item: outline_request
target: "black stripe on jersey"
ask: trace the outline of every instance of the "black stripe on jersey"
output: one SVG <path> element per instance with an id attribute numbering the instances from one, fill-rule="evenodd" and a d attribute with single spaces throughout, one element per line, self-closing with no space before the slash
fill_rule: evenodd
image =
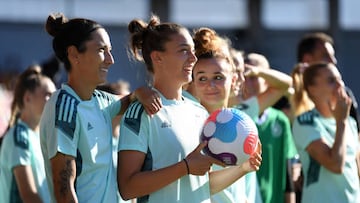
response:
<path id="1" fill-rule="evenodd" d="M 320 171 L 321 167 L 319 163 L 309 155 L 308 154 L 310 162 L 307 174 L 306 173 L 307 177 L 306 186 L 308 186 L 312 184 L 318 182 L 320 174 Z"/>
<path id="2" fill-rule="evenodd" d="M 153 169 L 153 159 L 152 154 L 149 148 L 148 151 L 147 151 L 143 166 L 142 167 L 141 171 L 152 171 Z M 141 197 L 140 196 L 137 200 L 138 203 L 143 203 L 148 202 L 149 196 L 150 195 L 144 195 L 146 196 Z"/>
<path id="3" fill-rule="evenodd" d="M 59 128 L 61 130 L 71 139 L 73 139 L 76 125 L 77 106 L 80 102 L 73 96 L 64 90 L 61 90 L 57 99 L 56 104 L 55 123 L 55 127 Z"/>
<path id="4" fill-rule="evenodd" d="M 315 112 L 311 111 L 307 111 L 309 112 L 306 112 L 298 116 L 297 119 L 299 123 L 299 124 L 304 125 L 313 125 L 314 123 L 314 117 L 317 116 Z"/>
<path id="5" fill-rule="evenodd" d="M 76 188 L 77 182 L 77 177 L 79 177 L 82 171 L 83 167 L 83 161 L 81 153 L 80 152 L 78 148 L 77 151 L 77 155 L 75 160 L 76 162 L 76 178 L 74 184 L 75 191 L 77 187 Z"/>
<path id="6" fill-rule="evenodd" d="M 14 173 L 12 173 L 12 179 L 10 189 L 10 194 L 8 194 L 10 198 L 9 197 L 9 202 L 11 203 L 15 203 L 19 202 L 19 203 L 23 202 L 20 196 L 20 194 L 19 189 L 17 185 L 16 180 Z"/>
<path id="7" fill-rule="evenodd" d="M 111 103 L 114 102 L 114 98 L 113 97 L 109 97 L 111 96 L 107 93 L 103 91 L 97 90 L 96 89 L 93 93 L 93 96 L 99 98 L 101 98 L 101 100 L 106 99 L 108 102 L 109 105 Z"/>
<path id="8" fill-rule="evenodd" d="M 141 121 L 141 116 L 144 110 L 144 108 L 141 103 L 137 102 L 133 102 L 129 107 L 125 113 L 124 118 L 124 124 L 136 134 L 138 135 L 139 134 Z"/>
<path id="9" fill-rule="evenodd" d="M 23 149 L 29 149 L 29 136 L 28 138 L 26 127 L 19 123 L 15 125 L 14 133 L 13 135 L 15 146 L 19 147 Z"/>

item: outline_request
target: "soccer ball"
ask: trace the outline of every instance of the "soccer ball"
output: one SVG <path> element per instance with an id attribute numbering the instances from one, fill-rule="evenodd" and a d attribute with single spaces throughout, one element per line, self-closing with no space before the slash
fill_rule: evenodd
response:
<path id="1" fill-rule="evenodd" d="M 204 153 L 222 161 L 227 165 L 238 165 L 246 161 L 257 148 L 258 140 L 258 131 L 256 125 L 248 115 L 238 109 L 232 108 L 223 108 L 225 109 L 220 109 L 212 113 L 205 122 L 200 138 L 201 141 L 208 141 L 207 146 L 203 150 Z"/>

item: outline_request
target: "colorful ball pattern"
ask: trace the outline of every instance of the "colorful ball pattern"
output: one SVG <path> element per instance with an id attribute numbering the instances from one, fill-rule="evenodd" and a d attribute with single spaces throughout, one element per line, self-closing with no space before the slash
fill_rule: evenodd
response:
<path id="1" fill-rule="evenodd" d="M 226 108 L 215 111 L 211 114 L 205 122 L 200 138 L 201 141 L 208 141 L 207 146 L 203 150 L 204 153 L 222 161 L 227 165 L 238 165 L 246 161 L 257 148 L 258 140 L 258 131 L 256 126 L 252 119 L 245 113 L 235 108 Z"/>

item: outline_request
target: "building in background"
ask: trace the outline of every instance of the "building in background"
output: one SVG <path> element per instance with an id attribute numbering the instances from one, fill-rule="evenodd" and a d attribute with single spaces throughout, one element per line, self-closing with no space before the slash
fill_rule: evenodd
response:
<path id="1" fill-rule="evenodd" d="M 220 33 L 229 37 L 236 48 L 251 52 L 257 52 L 268 56 L 271 66 L 289 74 L 296 60 L 296 46 L 298 41 L 303 34 L 312 31 L 323 31 L 334 36 L 339 68 L 347 85 L 353 89 L 355 95 L 360 95 L 360 80 L 356 79 L 360 72 L 357 66 L 357 49 L 360 45 L 360 13 L 357 8 L 360 8 L 360 0 L 291 0 L 196 0 L 108 0 L 104 1 L 92 0 L 59 0 L 55 1 L 41 0 L 0 0 L 0 72 L 17 69 L 21 70 L 33 63 L 43 63 L 53 57 L 50 38 L 44 30 L 44 24 L 49 12 L 62 12 L 69 17 L 87 17 L 106 25 L 112 40 L 115 63 L 112 67 L 108 78 L 110 82 L 122 79 L 129 81 L 133 89 L 145 83 L 147 76 L 143 66 L 128 58 L 127 49 L 127 23 L 134 18 L 147 19 L 151 12 L 158 14 L 163 21 L 173 21 L 184 25 L 191 29 L 206 26 L 216 29 Z"/>

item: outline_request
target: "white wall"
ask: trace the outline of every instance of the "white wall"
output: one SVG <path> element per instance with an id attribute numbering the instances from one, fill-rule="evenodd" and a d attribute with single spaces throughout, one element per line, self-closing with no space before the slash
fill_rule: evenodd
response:
<path id="1" fill-rule="evenodd" d="M 0 0 L 0 21 L 19 22 L 43 23 L 51 12 L 63 12 L 68 18 L 77 17 L 82 17 L 94 19 L 102 24 L 125 25 L 134 18 L 147 18 L 149 11 L 149 0 L 6 0 Z"/>
<path id="2" fill-rule="evenodd" d="M 19 22 L 43 23 L 50 12 L 62 12 L 69 17 L 85 17 L 94 19 L 102 24 L 121 25 L 125 25 L 134 18 L 147 19 L 150 12 L 150 0 L 0 0 L 0 21 L 13 22 Z M 216 28 L 246 28 L 248 25 L 248 0 L 170 0 L 170 20 L 192 27 L 209 26 Z M 265 27 L 271 29 L 325 29 L 329 26 L 328 17 L 328 0 L 263 0 L 262 15 L 262 21 Z M 339 7 L 339 19 L 340 25 L 345 29 L 356 30 L 360 30 L 360 0 L 340 0 Z"/>

